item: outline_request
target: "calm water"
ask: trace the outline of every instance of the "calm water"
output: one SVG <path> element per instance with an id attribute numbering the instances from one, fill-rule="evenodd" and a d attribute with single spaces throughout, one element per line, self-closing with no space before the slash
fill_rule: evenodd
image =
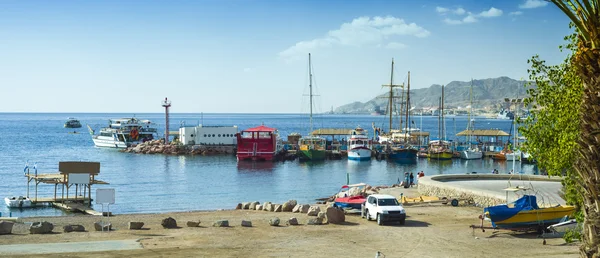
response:
<path id="1" fill-rule="evenodd" d="M 229 209 L 243 201 L 263 201 L 282 202 L 292 198 L 302 202 L 313 202 L 315 198 L 330 196 L 346 183 L 346 172 L 350 177 L 351 183 L 363 182 L 374 185 L 390 185 L 397 182 L 405 171 L 425 171 L 426 175 L 441 174 L 461 174 L 473 172 L 488 173 L 495 167 L 504 173 L 512 169 L 512 162 L 495 162 L 491 160 L 451 161 L 434 161 L 420 160 L 415 164 L 398 164 L 386 161 L 350 162 L 346 160 L 330 161 L 314 164 L 295 161 L 272 163 L 238 163 L 234 156 L 176 156 L 127 154 L 110 149 L 95 148 L 84 124 L 98 129 L 106 124 L 109 118 L 129 117 L 133 114 L 25 114 L 3 113 L 0 118 L 0 197 L 26 194 L 26 180 L 23 174 L 25 163 L 29 161 L 30 166 L 37 162 L 38 173 L 57 173 L 58 161 L 101 161 L 101 172 L 98 179 L 106 181 L 111 185 L 93 186 L 92 199 L 96 188 L 116 188 L 116 204 L 111 206 L 111 211 L 118 213 L 139 213 L 196 210 Z M 308 115 L 283 114 L 172 114 L 170 128 L 178 128 L 182 121 L 189 125 L 237 125 L 241 130 L 262 124 L 278 128 L 284 140 L 288 133 L 298 132 L 304 135 L 308 133 Z M 385 117 L 365 115 L 323 115 L 316 118 L 315 128 L 352 128 L 359 125 L 370 130 L 372 122 L 379 127 L 387 128 Z M 31 216 L 66 215 L 62 211 L 47 207 L 24 210 L 11 209 L 12 216 Z M 477 128 L 497 128 L 510 132 L 511 121 L 477 118 Z M 449 117 L 445 123 L 449 138 L 466 127 L 467 117 Z M 437 117 L 425 117 L 421 120 L 418 116 L 414 124 L 437 137 Z M 64 129 L 63 124 L 70 115 L 78 118 L 85 127 L 77 129 Z M 136 114 L 137 118 L 150 119 L 164 129 L 164 114 Z M 53 197 L 53 185 L 40 184 L 38 196 Z M 531 165 L 522 165 L 517 162 L 516 171 L 533 174 L 536 168 Z M 10 211 L 2 203 L 0 210 L 4 217 Z M 100 205 L 94 208 L 100 210 Z M 75 131 L 79 134 L 68 133 Z"/>

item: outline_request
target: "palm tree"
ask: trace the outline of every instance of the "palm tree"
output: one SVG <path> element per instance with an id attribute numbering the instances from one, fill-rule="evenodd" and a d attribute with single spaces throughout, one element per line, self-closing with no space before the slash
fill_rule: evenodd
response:
<path id="1" fill-rule="evenodd" d="M 576 68 L 579 76 L 583 83 L 584 91 L 582 99 L 582 111 L 580 117 L 581 134 L 578 142 L 579 146 L 574 168 L 580 179 L 580 191 L 582 195 L 584 204 L 582 208 L 585 217 L 583 227 L 583 244 L 580 249 L 582 257 L 600 257 L 600 152 L 600 26 L 600 0 L 549 0 L 567 15 L 575 26 L 578 34 L 577 50 L 574 54 L 571 61 Z"/>

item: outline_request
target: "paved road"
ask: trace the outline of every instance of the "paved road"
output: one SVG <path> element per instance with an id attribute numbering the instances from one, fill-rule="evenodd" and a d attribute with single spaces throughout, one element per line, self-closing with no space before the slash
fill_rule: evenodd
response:
<path id="1" fill-rule="evenodd" d="M 548 205 L 565 204 L 565 202 L 558 194 L 562 186 L 560 182 L 538 181 L 527 181 L 511 180 L 510 182 L 513 187 L 520 186 L 532 187 L 534 191 L 527 191 L 528 194 L 535 194 L 538 199 L 538 205 L 542 206 L 544 204 Z M 444 184 L 449 184 L 453 186 L 456 186 L 467 189 L 477 190 L 487 194 L 500 196 L 504 198 L 506 197 L 506 191 L 502 190 L 508 187 L 508 180 L 455 180 L 444 182 Z M 509 202 L 514 201 L 516 196 L 514 193 L 508 193 Z M 519 191 L 518 194 L 523 195 L 524 191 Z"/>
<path id="2" fill-rule="evenodd" d="M 142 249 L 141 244 L 135 239 L 131 240 L 113 240 L 103 241 L 81 242 L 55 243 L 31 244 L 0 245 L 0 256 L 9 255 L 40 254 L 53 253 L 94 252 L 102 251 L 125 250 Z"/>

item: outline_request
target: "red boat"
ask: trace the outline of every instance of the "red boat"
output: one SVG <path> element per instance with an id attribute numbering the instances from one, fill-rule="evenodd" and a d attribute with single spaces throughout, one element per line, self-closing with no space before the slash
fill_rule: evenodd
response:
<path id="1" fill-rule="evenodd" d="M 366 184 L 364 183 L 358 183 L 360 184 L 348 185 L 344 185 L 340 191 L 336 196 L 334 203 L 334 207 L 360 209 L 362 204 L 365 203 L 366 199 L 363 195 L 363 191 Z"/>
<path id="2" fill-rule="evenodd" d="M 269 161 L 273 160 L 275 156 L 282 148 L 281 142 L 276 129 L 267 127 L 263 125 L 257 127 L 244 130 L 237 134 L 237 161 L 248 160 L 260 160 Z"/>

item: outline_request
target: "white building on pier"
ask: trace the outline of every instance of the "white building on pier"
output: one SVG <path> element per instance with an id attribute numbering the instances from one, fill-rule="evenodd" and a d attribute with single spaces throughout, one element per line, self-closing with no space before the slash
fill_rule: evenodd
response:
<path id="1" fill-rule="evenodd" d="M 185 145 L 237 145 L 237 140 L 235 135 L 238 133 L 238 126 L 207 126 L 199 125 L 194 127 L 190 126 L 182 126 L 179 130 L 179 135 L 181 143 Z"/>

